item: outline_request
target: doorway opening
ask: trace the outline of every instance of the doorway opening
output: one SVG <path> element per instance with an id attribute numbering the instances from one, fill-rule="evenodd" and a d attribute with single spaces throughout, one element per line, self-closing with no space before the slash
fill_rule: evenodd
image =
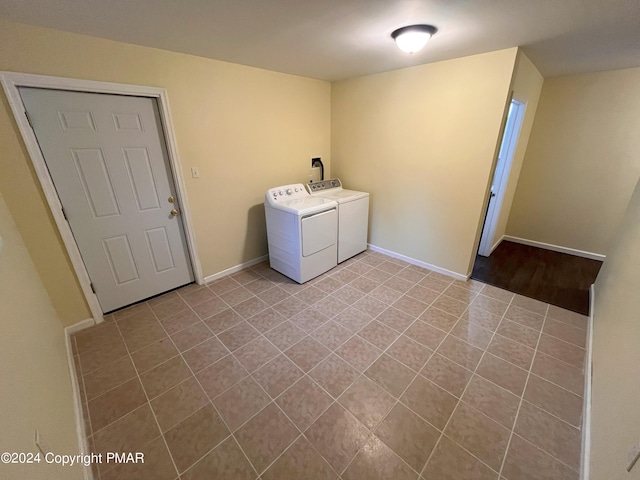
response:
<path id="1" fill-rule="evenodd" d="M 500 149 L 492 181 L 491 190 L 478 252 L 480 256 L 488 257 L 501 241 L 503 235 L 496 235 L 500 219 L 512 165 L 524 116 L 526 104 L 517 100 L 512 99 L 510 104 Z"/>

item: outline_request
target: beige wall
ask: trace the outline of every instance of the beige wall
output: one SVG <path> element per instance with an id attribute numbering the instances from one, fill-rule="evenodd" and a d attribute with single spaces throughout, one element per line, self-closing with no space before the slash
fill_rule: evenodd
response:
<path id="1" fill-rule="evenodd" d="M 76 436 L 72 392 L 62 326 L 5 203 L 4 198 L 0 194 L 0 236 L 2 240 L 0 251 L 0 381 L 2 392 L 0 399 L 0 452 L 37 452 L 34 440 L 37 427 L 52 452 L 70 454 L 79 453 L 78 440 Z M 51 466 L 43 463 L 30 465 L 0 465 L 0 478 L 59 479 L 81 478 L 81 471 L 77 468 Z"/>
<path id="2" fill-rule="evenodd" d="M 371 192 L 371 214 L 369 243 L 462 275 L 469 273 L 475 253 L 476 242 L 484 215 L 484 206 L 516 57 L 517 48 L 505 50 L 337 82 L 332 86 L 332 150 L 333 174 L 342 178 L 347 187 Z"/>
<path id="3" fill-rule="evenodd" d="M 640 68 L 551 78 L 545 80 L 535 121 L 507 227 L 508 235 L 599 254 L 606 254 L 616 227 L 620 221 L 640 173 L 640 130 L 638 120 L 640 109 Z"/>
<path id="4" fill-rule="evenodd" d="M 505 234 L 507 225 L 524 159 L 538 105 L 544 79 L 538 70 L 523 52 L 519 50 L 512 84 L 513 98 L 520 102 L 525 103 L 525 112 L 516 148 L 509 172 L 509 178 L 505 189 L 502 203 L 493 237 L 490 243 L 491 247 L 496 245 Z"/>
<path id="5" fill-rule="evenodd" d="M 628 455 L 634 445 L 640 445 L 640 295 L 640 249 L 640 183 L 638 183 L 620 227 L 614 234 L 612 244 L 595 284 L 595 300 L 593 332 L 592 423 L 590 471 L 590 480 L 623 480 L 640 479 L 640 462 L 630 474 L 625 471 L 630 459 Z"/>
<path id="6" fill-rule="evenodd" d="M 161 87 L 167 89 L 180 160 L 186 184 L 200 257 L 205 277 L 267 254 L 263 206 L 264 193 L 270 187 L 280 184 L 306 181 L 312 156 L 322 156 L 326 169 L 330 171 L 330 83 L 181 54 L 8 22 L 0 19 L 0 70 Z M 90 316 L 17 129 L 5 97 L 1 94 L 0 123 L 0 143 L 3 147 L 0 187 L 63 323 L 69 325 Z M 191 179 L 191 166 L 199 166 L 201 178 Z"/>

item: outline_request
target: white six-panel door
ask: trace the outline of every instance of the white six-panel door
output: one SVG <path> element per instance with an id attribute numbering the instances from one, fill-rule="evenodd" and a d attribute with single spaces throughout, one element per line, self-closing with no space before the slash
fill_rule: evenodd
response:
<path id="1" fill-rule="evenodd" d="M 67 218 L 103 311 L 107 312 L 194 281 L 182 223 L 178 214 L 179 210 L 156 102 L 151 98 L 20 87 L 20 93 Z"/>

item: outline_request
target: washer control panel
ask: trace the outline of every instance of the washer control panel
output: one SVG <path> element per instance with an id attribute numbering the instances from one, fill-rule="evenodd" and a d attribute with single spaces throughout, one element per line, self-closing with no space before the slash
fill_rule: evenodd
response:
<path id="1" fill-rule="evenodd" d="M 308 184 L 307 187 L 311 193 L 329 190 L 338 188 L 342 188 L 340 180 L 336 178 Z"/>
<path id="2" fill-rule="evenodd" d="M 291 184 L 272 188 L 268 190 L 265 196 L 266 203 L 277 204 L 285 201 L 309 197 L 309 194 L 302 184 Z"/>

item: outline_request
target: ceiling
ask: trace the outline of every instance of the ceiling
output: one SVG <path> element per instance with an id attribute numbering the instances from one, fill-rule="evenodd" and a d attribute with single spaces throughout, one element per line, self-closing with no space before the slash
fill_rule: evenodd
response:
<path id="1" fill-rule="evenodd" d="M 271 70 L 332 81 L 507 48 L 520 45 L 545 77 L 567 74 L 640 67 L 640 1 L 636 0 L 172 0 L 0 0 L 0 16 L 14 21 L 258 67 Z M 416 23 L 434 24 L 439 30 L 423 51 L 412 55 L 402 53 L 393 43 L 389 35 L 395 28 Z"/>

